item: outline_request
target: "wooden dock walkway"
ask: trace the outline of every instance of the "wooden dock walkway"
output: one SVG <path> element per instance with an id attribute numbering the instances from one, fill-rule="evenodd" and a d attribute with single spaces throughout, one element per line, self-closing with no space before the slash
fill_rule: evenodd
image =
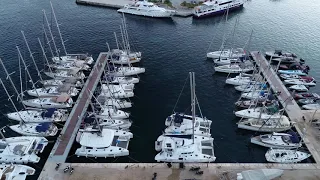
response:
<path id="1" fill-rule="evenodd" d="M 310 125 L 309 121 L 312 117 L 312 113 L 314 112 L 302 110 L 301 109 L 293 98 L 291 94 L 282 82 L 270 64 L 266 59 L 263 54 L 257 51 L 254 51 L 250 53 L 254 60 L 260 68 L 263 75 L 267 80 L 274 92 L 278 91 L 282 92 L 277 97 L 279 101 L 288 115 L 289 118 L 300 135 L 303 139 L 303 141 L 312 155 L 316 163 L 320 163 L 320 146 L 319 140 L 315 135 L 314 131 L 310 129 Z M 307 130 L 303 136 L 303 129 Z M 302 116 L 305 116 L 306 121 L 303 120 Z"/>
<path id="2" fill-rule="evenodd" d="M 90 92 L 94 92 L 97 85 L 102 74 L 107 61 L 107 53 L 100 53 L 100 54 L 89 76 L 88 77 L 86 82 L 82 89 L 82 90 L 63 128 L 58 139 L 57 140 L 51 152 L 47 161 L 56 162 L 65 162 L 71 148 L 84 115 L 85 115 L 87 109 L 90 101 L 91 101 L 92 95 Z"/>

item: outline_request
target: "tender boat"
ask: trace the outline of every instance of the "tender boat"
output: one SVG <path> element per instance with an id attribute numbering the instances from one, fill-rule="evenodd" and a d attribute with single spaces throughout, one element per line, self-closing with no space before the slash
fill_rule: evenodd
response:
<path id="1" fill-rule="evenodd" d="M 273 51 L 269 51 L 265 52 L 266 56 L 268 56 L 274 58 L 290 57 L 297 58 L 297 56 L 293 53 L 288 52 L 284 52 L 281 50 L 275 50 Z"/>
<path id="2" fill-rule="evenodd" d="M 111 157 L 128 156 L 129 152 L 128 148 L 130 139 L 133 137 L 133 134 L 129 132 L 119 130 L 107 129 L 103 128 L 97 132 L 94 133 L 92 128 L 86 128 L 84 132 L 79 131 L 77 135 L 76 140 L 82 146 L 76 150 L 75 155 L 79 156 L 90 157 L 105 157 L 103 158 Z"/>
<path id="3" fill-rule="evenodd" d="M 67 70 L 56 70 L 51 72 L 50 70 L 50 72 L 48 71 L 44 72 L 47 76 L 52 78 L 55 79 L 65 79 L 69 78 L 80 79 L 84 79 L 86 77 L 83 72 L 79 71 L 81 69 L 77 68 L 79 69 Z"/>
<path id="4" fill-rule="evenodd" d="M 238 58 L 245 57 L 246 55 L 245 50 L 242 48 L 237 48 L 235 49 L 225 49 L 221 51 L 215 51 L 207 53 L 207 58 Z"/>
<path id="5" fill-rule="evenodd" d="M 236 73 L 249 72 L 254 70 L 253 66 L 251 65 L 246 66 L 245 64 L 244 66 L 237 64 L 232 64 L 228 65 L 216 66 L 214 68 L 216 72 L 229 73 Z"/>
<path id="6" fill-rule="evenodd" d="M 138 0 L 140 1 L 136 1 L 131 4 L 128 4 L 126 5 L 122 8 L 118 10 L 117 11 L 117 12 L 130 14 L 135 15 L 150 17 L 164 18 L 168 18 L 173 16 L 176 12 L 177 11 L 172 10 L 164 9 L 166 8 L 159 7 L 153 3 L 145 0 Z"/>
<path id="7" fill-rule="evenodd" d="M 43 109 L 56 108 L 69 108 L 73 106 L 73 101 L 71 97 L 67 95 L 61 95 L 61 96 L 49 98 L 40 98 L 25 100 L 21 102 L 27 106 Z"/>
<path id="8" fill-rule="evenodd" d="M 168 117 L 167 118 L 165 122 L 166 127 L 164 135 L 169 135 L 177 137 L 183 135 L 181 136 L 187 135 L 191 135 L 193 134 L 202 136 L 211 137 L 210 128 L 211 130 L 211 125 L 212 121 L 205 118 L 195 117 L 195 121 L 193 125 L 192 116 L 183 114 L 184 113 L 176 113 L 174 114 L 173 114 Z"/>
<path id="9" fill-rule="evenodd" d="M 106 75 L 102 81 L 102 83 L 118 84 L 134 84 L 139 83 L 139 78 L 129 77 L 117 77 L 109 75 Z"/>
<path id="10" fill-rule="evenodd" d="M 71 86 L 78 87 L 82 87 L 83 85 L 84 84 L 80 81 L 74 78 L 68 78 L 64 79 L 60 79 L 62 80 L 57 79 L 53 79 L 40 81 L 41 85 L 42 83 L 44 87 L 56 86 L 60 86 L 64 84 L 70 84 Z"/>
<path id="11" fill-rule="evenodd" d="M 127 51 L 119 50 L 120 49 L 115 49 L 110 52 L 112 53 L 110 57 L 111 57 L 110 62 L 114 64 L 131 64 L 135 63 L 140 62 L 141 58 L 141 52 L 132 52 L 128 53 Z"/>
<path id="12" fill-rule="evenodd" d="M 49 136 L 54 136 L 57 134 L 58 130 L 57 126 L 50 122 L 44 122 L 42 123 L 23 123 L 16 125 L 9 126 L 12 130 L 20 134 L 27 136 L 40 136 L 44 137 Z"/>
<path id="13" fill-rule="evenodd" d="M 316 93 L 297 93 L 295 94 L 294 95 L 295 100 L 296 99 L 300 99 L 311 98 L 320 99 L 320 96 Z"/>
<path id="14" fill-rule="evenodd" d="M 63 84 L 65 85 L 58 86 L 54 86 L 41 88 L 29 90 L 27 92 L 30 96 L 41 97 L 53 97 L 60 96 L 63 94 L 67 94 L 71 96 L 77 96 L 79 92 L 80 91 L 76 88 L 71 86 L 71 84 Z"/>
<path id="15" fill-rule="evenodd" d="M 298 136 L 297 133 L 292 132 L 286 133 L 277 133 L 273 132 L 272 134 L 268 134 L 256 136 L 251 138 L 251 143 L 259 145 L 264 147 L 273 148 L 288 149 L 292 149 L 296 148 L 301 147 L 302 144 L 301 144 Z"/>
<path id="16" fill-rule="evenodd" d="M 94 62 L 93 58 L 87 54 L 67 54 L 69 55 L 57 57 L 53 57 L 52 60 L 56 63 L 67 63 L 81 61 L 81 62 L 84 61 L 85 63 L 90 65 L 91 64 Z"/>
<path id="17" fill-rule="evenodd" d="M 107 98 L 102 96 L 98 96 L 97 98 L 98 102 L 102 105 L 102 107 L 114 106 L 119 109 L 130 108 L 132 107 L 132 103 L 123 99 L 121 99 Z"/>
<path id="18" fill-rule="evenodd" d="M 285 115 L 281 115 L 279 111 L 278 106 L 274 105 L 269 105 L 271 106 L 263 107 L 259 107 L 247 109 L 242 110 L 234 112 L 237 117 L 246 118 L 260 118 L 262 119 L 279 118 Z"/>
<path id="19" fill-rule="evenodd" d="M 51 108 L 48 109 L 33 109 L 15 112 L 13 113 L 8 113 L 7 116 L 10 119 L 18 121 L 24 120 L 22 121 L 26 123 L 32 122 L 36 123 L 47 122 L 65 122 L 69 114 L 66 110 Z"/>
<path id="20" fill-rule="evenodd" d="M 307 104 L 302 106 L 303 109 L 312 110 L 316 110 L 320 109 L 320 104 L 316 103 L 312 104 Z"/>
<path id="21" fill-rule="evenodd" d="M 42 153 L 44 149 L 48 144 L 48 140 L 46 138 L 42 137 L 20 136 L 18 137 L 13 137 L 7 138 L 0 140 L 0 162 L 3 163 L 25 163 L 23 164 L 32 163 L 37 163 L 40 161 L 40 157 L 36 155 L 39 153 Z"/>
<path id="22" fill-rule="evenodd" d="M 252 131 L 261 132 L 281 132 L 289 130 L 292 127 L 289 120 L 286 116 L 281 116 L 281 118 L 276 118 L 268 119 L 262 120 L 264 119 L 258 119 L 254 118 L 244 119 L 239 122 L 238 123 L 238 128 Z"/>
<path id="23" fill-rule="evenodd" d="M 312 81 L 301 79 L 288 79 L 283 81 L 285 82 L 283 83 L 290 85 L 298 85 L 311 86 L 315 86 L 316 84 L 312 79 Z"/>
<path id="24" fill-rule="evenodd" d="M 160 151 L 155 157 L 156 162 L 171 162 L 178 163 L 176 162 L 186 163 L 190 162 L 194 163 L 197 162 L 201 162 L 206 163 L 213 162 L 217 159 L 214 154 L 213 142 L 213 138 L 209 137 L 194 135 L 194 140 L 191 138 L 186 138 L 172 137 L 160 135 L 155 143 L 155 150 Z"/>
<path id="25" fill-rule="evenodd" d="M 282 175 L 284 170 L 278 169 L 257 169 L 253 170 L 247 170 L 240 172 L 242 173 L 237 173 L 237 179 L 235 180 L 271 180 L 281 176 Z"/>
<path id="26" fill-rule="evenodd" d="M 199 18 L 211 16 L 215 16 L 216 15 L 225 13 L 225 11 L 232 11 L 243 7 L 244 1 L 245 0 L 235 0 L 231 1 L 227 0 L 215 0 L 213 1 L 206 1 L 204 2 L 200 5 L 195 7 L 193 13 L 193 17 L 195 18 Z"/>
<path id="27" fill-rule="evenodd" d="M 303 76 L 307 75 L 308 74 L 301 70 L 279 70 L 277 71 L 281 74 L 293 74 Z"/>
<path id="28" fill-rule="evenodd" d="M 283 163 L 296 163 L 304 160 L 311 156 L 311 154 L 304 152 L 296 150 L 282 149 L 269 149 L 265 155 L 266 159 L 268 162 Z"/>
<path id="29" fill-rule="evenodd" d="M 304 85 L 301 84 L 297 85 L 293 85 L 287 88 L 290 90 L 296 91 L 299 92 L 307 92 L 309 89 Z"/>
<path id="30" fill-rule="evenodd" d="M 24 180 L 28 177 L 26 176 L 34 175 L 36 170 L 34 168 L 24 165 L 5 164 L 1 164 L 0 167 L 0 179 L 3 180 Z"/>
<path id="31" fill-rule="evenodd" d="M 121 76 L 121 77 L 126 76 L 139 75 L 137 74 L 145 73 L 145 68 L 137 67 L 118 67 L 112 68 L 112 65 L 110 68 L 110 73 L 108 74 L 115 76 Z"/>

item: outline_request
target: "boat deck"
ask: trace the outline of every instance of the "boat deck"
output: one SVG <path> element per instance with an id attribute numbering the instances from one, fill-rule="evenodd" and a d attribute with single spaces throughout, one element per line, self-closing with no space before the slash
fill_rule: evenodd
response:
<path id="1" fill-rule="evenodd" d="M 320 146 L 319 139 L 315 135 L 314 129 L 310 125 L 309 121 L 314 118 L 315 111 L 310 111 L 302 110 L 298 105 L 290 93 L 280 79 L 270 64 L 264 56 L 264 55 L 257 51 L 254 51 L 250 53 L 254 60 L 260 68 L 263 75 L 267 80 L 270 86 L 274 92 L 282 92 L 277 97 L 280 102 L 284 108 L 288 116 L 300 135 L 303 139 L 303 141 L 312 155 L 316 163 L 320 163 Z M 305 133 L 303 134 L 304 129 L 306 129 Z M 303 116 L 304 116 L 306 120 L 303 120 Z"/>
<path id="2" fill-rule="evenodd" d="M 87 79 L 86 83 L 84 85 L 80 94 L 62 130 L 60 135 L 57 140 L 48 158 L 47 162 L 65 162 L 68 156 L 69 152 L 71 148 L 84 115 L 85 115 L 87 109 L 92 96 L 90 92 L 94 92 L 97 85 L 102 74 L 104 68 L 106 64 L 107 53 L 100 53 L 100 54 L 90 74 Z"/>

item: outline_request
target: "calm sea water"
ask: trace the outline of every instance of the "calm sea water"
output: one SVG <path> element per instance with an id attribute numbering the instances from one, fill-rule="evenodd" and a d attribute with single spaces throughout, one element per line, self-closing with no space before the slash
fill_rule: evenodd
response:
<path id="1" fill-rule="evenodd" d="M 67 161 L 74 162 L 154 162 L 154 142 L 164 129 L 164 120 L 172 111 L 189 71 L 194 71 L 196 75 L 196 91 L 203 115 L 212 120 L 212 135 L 215 139 L 215 153 L 217 157 L 217 162 L 265 162 L 264 154 L 267 149 L 254 146 L 249 144 L 249 138 L 256 133 L 238 130 L 236 126 L 237 118 L 233 115 L 234 105 L 240 94 L 235 91 L 233 87 L 225 85 L 226 75 L 214 74 L 212 62 L 205 59 L 209 46 L 211 50 L 219 49 L 225 30 L 230 34 L 237 18 L 239 22 L 235 32 L 234 43 L 230 37 L 227 42 L 227 46 L 243 47 L 253 29 L 253 35 L 248 50 L 259 50 L 264 51 L 277 48 L 294 52 L 305 59 L 312 69 L 310 74 L 316 78 L 320 77 L 319 51 L 320 47 L 319 38 L 320 34 L 319 17 L 320 2 L 316 0 L 311 0 L 307 2 L 295 0 L 248 1 L 243 9 L 229 15 L 228 23 L 223 22 L 220 17 L 196 20 L 189 18 L 155 19 L 132 16 L 127 16 L 128 30 L 131 41 L 135 49 L 143 52 L 143 62 L 140 64 L 146 68 L 146 73 L 141 76 L 141 83 L 136 86 L 135 93 L 136 97 L 132 98 L 135 106 L 130 110 L 134 124 L 131 129 L 134 134 L 134 138 L 130 143 L 130 156 L 125 158 L 101 160 L 78 158 L 72 155 L 77 146 L 75 145 Z M 63 35 L 69 53 L 88 52 L 96 57 L 103 51 L 107 51 L 106 41 L 115 49 L 114 32 L 118 32 L 122 16 L 113 9 L 76 5 L 74 1 L 52 0 Z M 38 64 L 42 67 L 43 60 L 40 55 L 40 48 L 36 38 L 44 39 L 41 29 L 43 21 L 42 14 L 42 8 L 50 14 L 50 6 L 49 1 L 37 0 L 0 0 L 0 55 L 10 72 L 18 71 L 16 45 L 20 46 L 33 74 L 35 80 L 36 74 L 30 59 L 20 31 L 24 31 Z M 185 111 L 190 105 L 189 85 L 185 89 L 175 111 Z M 1 114 L 13 111 L 2 88 L 0 88 Z M 3 115 L 0 125 L 4 126 L 16 122 L 9 122 Z M 12 76 L 15 82 L 19 84 L 18 72 Z M 6 136 L 16 135 L 8 130 Z M 42 167 L 43 161 L 33 167 Z M 13 93 L 13 90 L 7 82 L 9 91 Z M 52 147 L 48 147 L 45 157 Z M 319 86 L 311 89 L 316 92 Z M 5 78 L 2 70 L 0 76 Z"/>

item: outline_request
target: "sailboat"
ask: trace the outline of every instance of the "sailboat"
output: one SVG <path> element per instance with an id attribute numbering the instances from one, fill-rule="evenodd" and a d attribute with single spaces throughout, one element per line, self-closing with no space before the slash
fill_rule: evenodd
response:
<path id="1" fill-rule="evenodd" d="M 243 93 L 242 92 L 241 97 L 244 98 L 252 100 L 258 99 L 260 100 L 264 100 L 268 99 L 268 97 L 272 94 L 267 90 L 262 90 L 258 89 L 260 90 L 255 90 L 248 92 Z"/>
<path id="2" fill-rule="evenodd" d="M 265 157 L 268 162 L 285 163 L 296 163 L 304 160 L 311 156 L 311 154 L 306 152 L 296 150 L 282 149 L 273 149 L 271 148 L 266 152 Z"/>
<path id="3" fill-rule="evenodd" d="M 9 128 L 17 133 L 27 136 L 41 136 L 45 137 L 50 136 L 54 136 L 57 134 L 58 130 L 57 126 L 55 125 L 51 122 L 33 123 L 25 123 L 21 121 L 20 120 L 20 124 L 14 125 L 9 126 Z"/>
<path id="4" fill-rule="evenodd" d="M 106 119 L 125 119 L 129 117 L 130 115 L 129 113 L 119 110 L 114 106 L 107 106 L 103 107 L 102 105 L 100 112 L 99 112 L 96 114 L 94 113 L 96 117 Z"/>
<path id="5" fill-rule="evenodd" d="M 306 86 L 302 84 L 297 84 L 299 85 L 293 85 L 288 87 L 289 90 L 293 90 L 299 92 L 306 92 L 310 90 L 306 87 Z"/>
<path id="6" fill-rule="evenodd" d="M 245 72 L 243 73 L 249 72 L 254 70 L 253 66 L 251 65 L 244 65 L 244 66 L 237 64 L 228 64 L 230 65 L 215 66 L 214 68 L 216 72 L 229 73 L 240 73 Z"/>
<path id="7" fill-rule="evenodd" d="M 115 76 L 122 76 L 120 77 L 126 76 L 130 76 L 137 75 L 143 73 L 145 73 L 145 68 L 139 67 L 131 67 L 133 66 L 125 67 L 118 67 L 110 66 L 110 70 L 109 74 Z"/>
<path id="8" fill-rule="evenodd" d="M 245 56 L 246 54 L 244 49 L 242 48 L 237 48 L 235 49 L 226 49 L 219 51 L 215 51 L 207 53 L 207 58 L 241 58 Z"/>
<path id="9" fill-rule="evenodd" d="M 36 108 L 44 109 L 53 108 L 69 108 L 73 106 L 73 102 L 72 98 L 69 97 L 71 96 L 64 94 L 61 95 L 57 97 L 47 98 L 40 98 L 25 100 L 21 102 L 24 104 L 24 105 Z"/>
<path id="10" fill-rule="evenodd" d="M 27 177 L 28 176 L 34 175 L 36 170 L 33 168 L 25 165 L 7 164 L 4 164 L 0 165 L 0 179 L 5 180 L 25 180 Z"/>
<path id="11" fill-rule="evenodd" d="M 119 84 L 135 84 L 140 82 L 139 78 L 131 77 L 125 77 L 127 76 L 121 77 L 117 76 L 117 77 L 110 75 L 107 74 L 107 75 L 103 77 L 102 83 Z"/>
<path id="12" fill-rule="evenodd" d="M 264 90 L 267 89 L 267 85 L 260 82 L 254 82 L 256 83 L 251 84 L 253 83 L 250 83 L 246 85 L 235 86 L 235 89 L 238 91 L 245 92 L 249 92 L 254 91 L 258 89 Z"/>
<path id="13" fill-rule="evenodd" d="M 239 75 L 235 77 L 227 78 L 226 83 L 227 84 L 238 86 L 241 85 L 247 85 L 249 83 L 255 83 L 255 80 L 252 80 L 255 78 L 251 75 L 245 75 L 244 73 L 240 73 Z"/>
<path id="14" fill-rule="evenodd" d="M 59 70 L 49 71 L 45 71 L 44 74 L 45 74 L 49 77 L 55 79 L 67 79 L 71 78 L 78 79 L 84 79 L 86 77 L 82 71 L 80 71 L 80 68 L 74 68 L 76 69 L 68 70 Z"/>
<path id="15" fill-rule="evenodd" d="M 238 122 L 238 128 L 252 131 L 261 132 L 281 132 L 289 130 L 292 126 L 289 120 L 286 116 L 282 116 L 276 119 L 275 118 L 269 119 L 263 119 L 255 118 L 243 119 Z"/>
<path id="16" fill-rule="evenodd" d="M 102 107 L 114 106 L 119 109 L 131 108 L 132 107 L 132 103 L 123 99 L 107 98 L 102 96 L 98 96 L 96 101 L 100 103 Z"/>
<path id="17" fill-rule="evenodd" d="M 59 63 L 51 64 L 47 65 L 51 68 L 52 68 L 60 70 L 68 70 L 79 69 L 80 67 L 80 70 L 84 70 L 85 71 L 90 70 L 90 66 L 85 63 L 85 61 L 78 60 L 78 61 L 73 62 Z"/>
<path id="18" fill-rule="evenodd" d="M 101 89 L 101 91 L 105 92 L 112 91 L 112 92 L 120 90 L 129 90 L 127 91 L 133 90 L 135 85 L 133 84 L 122 84 L 118 85 L 112 84 L 102 84 Z"/>
<path id="19" fill-rule="evenodd" d="M 43 97 L 53 97 L 60 96 L 63 94 L 67 94 L 71 96 L 77 96 L 79 92 L 79 90 L 71 85 L 72 84 L 64 84 L 59 86 L 45 87 L 36 89 L 28 90 L 27 92 L 30 96 Z"/>
<path id="20" fill-rule="evenodd" d="M 23 121 L 27 123 L 32 122 L 36 123 L 47 122 L 65 122 L 69 114 L 66 110 L 53 108 L 48 108 L 50 109 L 29 109 L 12 113 L 8 113 L 7 116 L 10 119 L 18 121 Z"/>
<path id="21" fill-rule="evenodd" d="M 261 107 L 251 108 L 238 111 L 235 112 L 235 114 L 237 117 L 246 118 L 253 118 L 270 119 L 278 118 L 282 116 L 279 111 L 278 106 L 273 104 L 273 105 Z M 283 111 L 282 109 L 281 111 Z"/>
<path id="22" fill-rule="evenodd" d="M 48 140 L 46 138 L 42 137 L 38 137 L 24 136 L 16 137 L 4 138 L 4 137 L 2 133 L 1 134 L 3 138 L 0 142 L 0 162 L 3 163 L 25 163 L 23 164 L 32 163 L 37 163 L 40 161 L 40 157 L 36 155 L 39 153 L 42 153 L 44 149 L 47 145 L 48 144 Z"/>
<path id="23" fill-rule="evenodd" d="M 191 101 L 192 107 L 192 121 L 193 127 L 192 133 L 189 138 L 187 136 L 186 138 L 177 136 L 166 135 L 162 135 L 158 137 L 157 141 L 155 143 L 155 147 L 156 151 L 162 151 L 155 156 L 155 160 L 159 162 L 207 162 L 211 162 L 215 161 L 216 157 L 214 156 L 213 141 L 212 137 L 205 136 L 195 135 L 194 126 L 196 117 L 195 116 L 195 107 L 196 101 L 195 88 L 194 73 L 190 72 Z"/>
<path id="24" fill-rule="evenodd" d="M 251 138 L 251 143 L 259 145 L 264 147 L 273 148 L 277 148 L 292 149 L 296 148 L 301 147 L 302 144 L 301 144 L 299 139 L 297 133 L 291 132 L 290 131 L 287 133 L 278 133 L 274 132 L 271 134 L 267 134 L 256 136 Z"/>
<path id="25" fill-rule="evenodd" d="M 71 86 L 78 87 L 82 87 L 84 83 L 83 83 L 80 81 L 74 78 L 67 78 L 63 79 L 52 79 L 40 81 L 41 84 L 45 87 L 56 86 L 60 86 L 64 84 L 70 84 Z"/>

